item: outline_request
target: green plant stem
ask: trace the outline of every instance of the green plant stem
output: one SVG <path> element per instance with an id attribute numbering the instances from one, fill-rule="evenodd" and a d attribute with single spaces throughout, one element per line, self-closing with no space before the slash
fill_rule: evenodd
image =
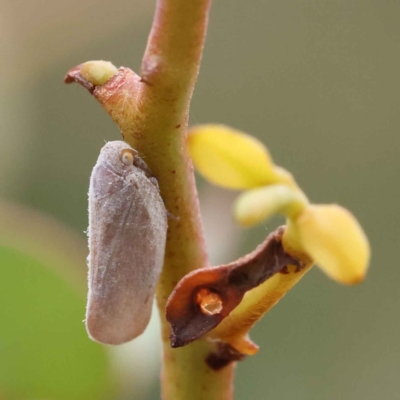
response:
<path id="1" fill-rule="evenodd" d="M 143 60 L 140 76 L 123 66 L 117 71 L 113 66 L 103 62 L 93 62 L 80 65 L 70 70 L 65 79 L 66 84 L 76 80 L 93 94 L 119 127 L 125 141 L 138 151 L 158 181 L 162 197 L 170 215 L 167 238 L 164 266 L 157 289 L 157 300 L 161 318 L 163 347 L 162 396 L 163 400 L 232 400 L 232 381 L 235 362 L 216 371 L 209 367 L 206 360 L 213 353 L 213 360 L 220 355 L 214 342 L 201 339 L 181 349 L 171 349 L 169 340 L 170 328 L 165 317 L 165 308 L 168 297 L 181 278 L 193 270 L 209 266 L 201 221 L 193 168 L 186 146 L 186 137 L 190 102 L 197 77 L 203 48 L 210 5 L 210 0 L 158 0 L 153 25 Z M 111 78 L 100 85 L 95 79 L 102 70 Z"/>
<path id="2" fill-rule="evenodd" d="M 162 398 L 165 400 L 206 400 L 210 399 L 215 400 L 233 400 L 233 377 L 235 362 L 218 371 L 214 371 L 208 367 L 205 362 L 205 358 L 214 347 L 203 340 L 199 340 L 185 347 L 177 349 L 172 349 L 164 344 L 164 366 L 162 374 Z"/>
<path id="3" fill-rule="evenodd" d="M 230 400 L 232 396 L 232 388 L 233 364 L 217 372 L 208 367 L 205 360 L 214 347 L 205 341 L 199 341 L 181 349 L 171 349 L 169 341 L 169 326 L 164 316 L 166 300 L 178 281 L 191 270 L 209 265 L 205 246 L 192 165 L 185 146 L 189 106 L 198 73 L 204 41 L 210 4 L 210 0 L 158 0 L 153 25 L 143 60 L 141 74 L 142 81 L 140 85 L 134 115 L 124 133 L 125 140 L 135 147 L 144 158 L 159 182 L 161 193 L 167 209 L 174 216 L 169 221 L 169 226 L 164 267 L 158 287 L 157 298 L 162 324 L 162 333 L 164 352 L 162 378 L 162 399 L 167 400 L 218 400 Z"/>

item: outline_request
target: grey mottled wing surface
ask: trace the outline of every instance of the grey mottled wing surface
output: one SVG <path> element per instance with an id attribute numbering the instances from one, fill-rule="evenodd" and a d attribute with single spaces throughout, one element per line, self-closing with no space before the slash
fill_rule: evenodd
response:
<path id="1" fill-rule="evenodd" d="M 107 163 L 98 161 L 93 171 L 89 191 L 89 289 L 86 319 L 86 326 L 91 339 L 108 344 L 121 344 L 133 339 L 144 331 L 150 318 L 155 287 L 163 265 L 167 227 L 166 210 L 158 189 L 140 168 L 132 166 L 126 175 Z"/>

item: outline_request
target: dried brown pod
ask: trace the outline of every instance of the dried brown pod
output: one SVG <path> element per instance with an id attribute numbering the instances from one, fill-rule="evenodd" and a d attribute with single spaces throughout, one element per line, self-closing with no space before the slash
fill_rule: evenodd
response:
<path id="1" fill-rule="evenodd" d="M 285 273 L 287 264 L 301 267 L 301 262 L 285 252 L 282 245 L 282 235 L 285 227 L 281 227 L 267 237 L 265 241 L 261 244 L 251 253 L 229 264 L 195 270 L 184 277 L 177 285 L 168 300 L 166 308 L 166 317 L 171 326 L 171 332 L 170 339 L 172 348 L 183 346 L 200 337 L 214 328 L 239 304 L 247 291 L 259 285 L 277 272 Z"/>
<path id="2" fill-rule="evenodd" d="M 119 344 L 124 343 L 136 337 L 144 331 L 150 318 L 155 289 L 163 264 L 167 227 L 167 213 L 156 180 L 145 163 L 138 155 L 137 151 L 123 141 L 114 141 L 106 144 L 102 149 L 91 176 L 89 192 L 89 247 L 90 253 L 88 258 L 89 270 L 89 288 L 86 318 L 86 325 L 89 336 L 96 341 L 107 344 Z"/>

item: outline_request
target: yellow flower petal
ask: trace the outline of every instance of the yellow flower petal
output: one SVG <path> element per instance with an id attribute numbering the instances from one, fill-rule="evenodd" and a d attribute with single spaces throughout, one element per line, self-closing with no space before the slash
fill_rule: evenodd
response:
<path id="1" fill-rule="evenodd" d="M 294 221 L 294 225 L 303 248 L 325 273 L 333 279 L 345 284 L 355 284 L 360 282 L 364 277 L 369 264 L 370 254 L 370 250 L 368 240 L 361 227 L 352 214 L 347 210 L 337 205 L 313 205 L 305 209 L 298 219 Z"/>
<path id="2" fill-rule="evenodd" d="M 277 178 L 273 168 L 273 164 L 268 151 L 263 144 L 253 137 L 223 125 L 209 125 L 203 125 L 191 128 L 188 138 L 189 151 L 196 169 L 207 179 L 213 183 L 231 189 L 244 189 L 251 188 L 277 182 Z"/>
<path id="3" fill-rule="evenodd" d="M 285 185 L 278 184 L 247 191 L 240 195 L 236 201 L 234 208 L 235 219 L 243 226 L 250 226 L 259 223 L 277 213 L 283 214 L 289 217 L 295 217 L 302 211 L 307 204 L 307 200 L 303 194 L 296 190 L 292 189 Z"/>

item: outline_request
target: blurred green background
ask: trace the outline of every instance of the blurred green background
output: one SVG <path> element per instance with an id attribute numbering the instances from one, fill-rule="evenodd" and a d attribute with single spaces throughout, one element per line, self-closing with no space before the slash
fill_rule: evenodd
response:
<path id="1" fill-rule="evenodd" d="M 337 202 L 353 211 L 370 237 L 373 259 L 366 282 L 351 288 L 337 285 L 315 268 L 252 330 L 252 339 L 261 346 L 260 353 L 238 364 L 235 385 L 236 399 L 356 400 L 399 399 L 400 348 L 399 293 L 400 271 L 396 269 L 400 219 L 395 207 L 399 204 L 400 142 L 400 54 L 400 2 L 396 0 L 279 0 L 259 1 L 219 0 L 213 4 L 203 62 L 192 105 L 191 123 L 215 122 L 228 124 L 257 136 L 267 145 L 277 163 L 292 171 L 312 201 L 322 203 Z M 13 1 L 1 0 L 0 31 L 1 36 L 0 179 L 0 303 L 0 398 L 8 400 L 109 399 L 159 399 L 157 321 L 152 324 L 141 341 L 111 351 L 87 339 L 84 327 L 86 268 L 87 187 L 90 174 L 104 140 L 120 139 L 118 130 L 93 98 L 78 85 L 66 87 L 61 80 L 68 69 L 86 60 L 103 59 L 138 70 L 152 19 L 154 2 L 117 0 Z M 213 263 L 228 262 L 253 249 L 281 220 L 276 219 L 250 231 L 235 227 L 228 211 L 237 193 L 223 191 L 198 180 L 205 228 Z"/>

